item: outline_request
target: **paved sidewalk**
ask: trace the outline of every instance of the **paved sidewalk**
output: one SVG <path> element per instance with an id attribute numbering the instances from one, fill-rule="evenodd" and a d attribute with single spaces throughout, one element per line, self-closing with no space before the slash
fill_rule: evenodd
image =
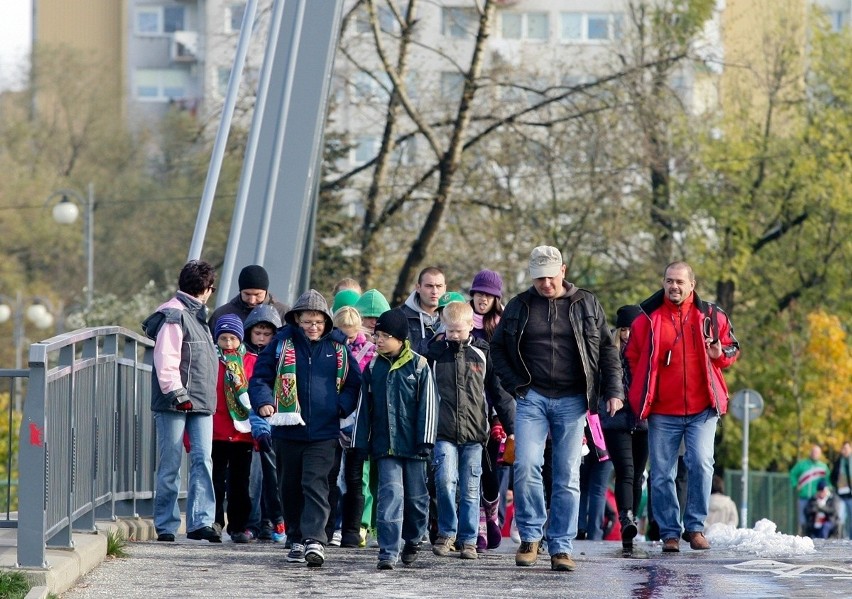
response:
<path id="1" fill-rule="evenodd" d="M 287 564 L 283 546 L 270 543 L 233 544 L 227 540 L 221 544 L 191 541 L 182 536 L 175 543 L 141 542 L 128 545 L 129 559 L 108 560 L 85 577 L 75 588 L 62 595 L 62 599 L 149 599 L 153 597 L 210 598 L 314 597 L 350 599 L 357 597 L 392 597 L 419 599 L 426 597 L 462 597 L 466 599 L 493 599 L 497 597 L 544 597 L 725 598 L 777 598 L 852 597 L 852 544 L 848 541 L 818 541 L 816 553 L 792 558 L 760 558 L 751 553 L 726 550 L 692 551 L 683 543 L 679 554 L 662 554 L 660 544 L 643 544 L 651 553 L 650 560 L 621 559 L 619 543 L 579 541 L 575 544 L 576 572 L 551 572 L 548 556 L 542 554 L 534 568 L 519 568 L 513 563 L 516 544 L 506 538 L 501 548 L 474 561 L 435 557 L 427 547 L 412 566 L 399 566 L 393 571 L 376 571 L 377 549 L 326 548 L 327 561 L 322 568 L 309 568 L 304 564 Z"/>

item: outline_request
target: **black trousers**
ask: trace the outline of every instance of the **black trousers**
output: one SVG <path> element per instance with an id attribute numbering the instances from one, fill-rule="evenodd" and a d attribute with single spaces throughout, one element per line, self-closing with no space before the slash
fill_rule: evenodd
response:
<path id="1" fill-rule="evenodd" d="M 614 491 L 618 511 L 631 510 L 636 517 L 641 501 L 643 477 L 649 454 L 648 439 L 647 431 L 637 430 L 632 432 L 628 431 L 603 429 L 606 444 L 614 469 L 615 478 Z"/>
<path id="2" fill-rule="evenodd" d="M 280 467 L 278 473 L 282 489 L 282 504 L 288 536 L 293 542 L 303 542 L 309 539 L 326 545 L 327 541 L 325 529 L 330 514 L 328 479 L 335 457 L 335 447 L 340 447 L 337 439 L 309 442 L 272 438 L 278 463 Z"/>
<path id="3" fill-rule="evenodd" d="M 225 501 L 227 495 L 227 530 L 228 534 L 241 532 L 246 529 L 251 509 L 251 501 L 249 495 L 249 480 L 253 447 L 250 442 L 214 441 L 212 443 L 212 475 L 216 506 L 215 511 L 215 522 L 225 529 Z"/>
<path id="4" fill-rule="evenodd" d="M 327 537 L 327 542 L 330 542 L 333 534 L 336 528 L 336 525 L 341 493 L 337 481 L 340 471 L 343 453 L 343 449 L 338 441 L 335 451 L 333 464 L 328 476 L 329 500 L 330 514 L 325 529 Z"/>
<path id="5" fill-rule="evenodd" d="M 363 466 L 365 461 L 363 457 L 359 457 L 358 452 L 347 450 L 345 454 L 344 467 L 344 477 L 346 485 L 346 491 L 343 496 L 342 507 L 342 523 L 341 530 L 344 539 L 350 542 L 355 540 L 360 534 L 361 523 L 365 505 L 365 499 L 363 491 Z"/>
<path id="6" fill-rule="evenodd" d="M 281 488 L 278 477 L 277 468 L 276 454 L 273 448 L 272 452 L 259 452 L 262 475 L 261 514 L 261 521 L 264 523 L 269 523 L 273 526 L 284 521 L 283 512 L 281 501 Z"/>

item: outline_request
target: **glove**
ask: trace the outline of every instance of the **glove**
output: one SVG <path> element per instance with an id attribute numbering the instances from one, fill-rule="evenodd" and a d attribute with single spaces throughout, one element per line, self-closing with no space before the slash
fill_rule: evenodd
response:
<path id="1" fill-rule="evenodd" d="M 183 412 L 191 411 L 193 407 L 191 402 L 190 400 L 186 400 L 180 403 L 178 403 L 175 407 L 176 409 Z"/>
<path id="2" fill-rule="evenodd" d="M 241 405 L 248 410 L 251 409 L 251 406 L 248 393 L 244 392 L 238 396 L 238 400 Z"/>
<path id="3" fill-rule="evenodd" d="M 271 436 L 269 433 L 264 433 L 255 438 L 256 451 L 263 453 L 268 453 L 272 451 L 272 447 Z"/>

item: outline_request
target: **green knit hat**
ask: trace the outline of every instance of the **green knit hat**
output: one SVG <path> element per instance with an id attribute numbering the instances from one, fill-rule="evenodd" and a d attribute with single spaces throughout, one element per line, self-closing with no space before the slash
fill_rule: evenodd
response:
<path id="1" fill-rule="evenodd" d="M 450 291 L 442 295 L 439 299 L 438 308 L 439 310 L 443 308 L 448 304 L 453 302 L 457 302 L 466 303 L 467 300 L 462 293 L 454 291 Z"/>
<path id="2" fill-rule="evenodd" d="M 338 292 L 334 297 L 332 309 L 332 313 L 336 313 L 339 308 L 346 306 L 354 306 L 360 297 L 360 294 L 354 290 L 350 289 L 345 289 Z"/>
<path id="3" fill-rule="evenodd" d="M 357 301 L 354 306 L 360 314 L 362 318 L 377 318 L 382 314 L 391 309 L 387 300 L 377 289 L 370 289 L 363 294 Z"/>

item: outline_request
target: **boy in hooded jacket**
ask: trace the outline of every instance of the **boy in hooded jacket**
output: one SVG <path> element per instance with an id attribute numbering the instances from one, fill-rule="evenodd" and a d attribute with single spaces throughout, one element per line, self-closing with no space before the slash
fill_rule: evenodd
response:
<path id="1" fill-rule="evenodd" d="M 332 319 L 326 300 L 317 290 L 310 290 L 299 297 L 291 310 L 285 314 L 286 325 L 277 332 L 269 346 L 260 354 L 249 387 L 252 408 L 272 425 L 271 439 L 278 462 L 278 479 L 289 482 L 282 489 L 282 503 L 291 549 L 287 557 L 288 562 L 307 562 L 309 566 L 320 567 L 325 561 L 324 547 L 328 541 L 325 530 L 330 511 L 328 500 L 328 476 L 333 464 L 339 437 L 339 418 L 348 414 L 356 407 L 361 378 L 357 363 L 346 345 L 346 336 L 333 329 Z"/>

